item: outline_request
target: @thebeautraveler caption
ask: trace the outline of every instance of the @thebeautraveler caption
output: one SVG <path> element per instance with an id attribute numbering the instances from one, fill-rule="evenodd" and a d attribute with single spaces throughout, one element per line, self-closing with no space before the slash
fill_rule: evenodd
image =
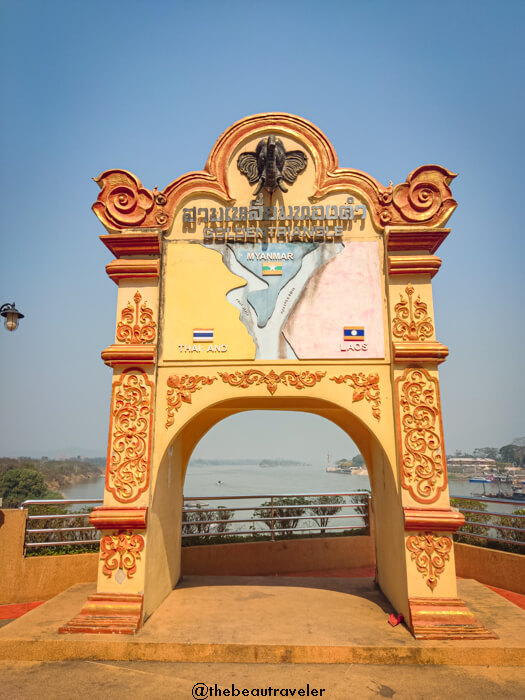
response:
<path id="1" fill-rule="evenodd" d="M 276 688 L 271 686 L 252 688 L 240 688 L 232 684 L 231 687 L 219 687 L 216 683 L 211 685 L 200 682 L 195 684 L 192 689 L 192 695 L 195 700 L 205 700 L 208 698 L 233 697 L 322 697 L 325 690 L 324 688 L 316 688 L 307 683 L 305 688 Z"/>

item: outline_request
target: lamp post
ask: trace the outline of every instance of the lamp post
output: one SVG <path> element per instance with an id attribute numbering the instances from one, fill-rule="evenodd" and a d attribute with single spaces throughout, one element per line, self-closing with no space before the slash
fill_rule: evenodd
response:
<path id="1" fill-rule="evenodd" d="M 5 317 L 5 328 L 10 331 L 15 331 L 17 328 L 19 319 L 24 318 L 24 315 L 15 308 L 14 302 L 11 304 L 7 303 L 0 306 L 0 316 Z"/>

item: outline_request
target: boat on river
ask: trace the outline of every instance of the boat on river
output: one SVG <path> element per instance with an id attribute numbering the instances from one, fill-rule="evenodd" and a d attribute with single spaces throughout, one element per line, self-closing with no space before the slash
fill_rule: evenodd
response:
<path id="1" fill-rule="evenodd" d="M 525 493 L 522 486 L 514 484 L 510 476 L 489 475 L 486 477 L 474 477 L 469 479 L 469 483 L 477 483 L 483 485 L 483 493 L 473 492 L 471 495 L 477 498 L 496 498 L 508 500 L 525 500 Z M 485 488 L 488 483 L 489 488 Z"/>

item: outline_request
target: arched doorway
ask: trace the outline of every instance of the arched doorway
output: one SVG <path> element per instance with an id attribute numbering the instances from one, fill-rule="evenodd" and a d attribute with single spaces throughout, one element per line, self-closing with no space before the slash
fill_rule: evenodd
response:
<path id="1" fill-rule="evenodd" d="M 364 459 L 349 436 L 334 423 L 313 413 L 290 411 L 244 411 L 216 423 L 201 439 L 190 457 L 183 485 L 184 498 L 181 569 L 182 576 L 262 576 L 311 572 L 331 570 L 339 575 L 375 576 L 375 556 L 373 532 L 368 515 L 371 510 L 370 483 Z"/>
<path id="2" fill-rule="evenodd" d="M 96 180 L 102 189 L 93 209 L 109 233 L 100 237 L 115 257 L 106 270 L 118 286 L 115 341 L 101 355 L 114 372 L 104 506 L 94 511 L 90 522 L 102 531 L 98 588 L 78 617 L 63 627 L 62 631 L 135 632 L 177 582 L 180 570 L 180 534 L 183 477 L 190 455 L 201 436 L 221 419 L 245 410 L 301 410 L 328 418 L 351 436 L 368 464 L 373 491 L 378 582 L 394 608 L 403 614 L 415 636 L 429 638 L 479 637 L 487 634 L 457 595 L 452 534 L 465 519 L 450 508 L 437 369 L 449 350 L 435 339 L 431 282 L 442 262 L 434 254 L 450 230 L 442 228 L 456 205 L 449 186 L 454 174 L 440 166 L 420 166 L 402 183 L 385 187 L 364 172 L 339 167 L 335 151 L 325 135 L 311 123 L 293 115 L 276 113 L 251 116 L 229 127 L 214 145 L 204 170 L 179 177 L 161 192 L 144 188 L 135 176 L 123 170 L 108 170 Z M 116 572 L 105 562 L 118 561 Z"/>
<path id="3" fill-rule="evenodd" d="M 373 511 L 384 512 L 387 508 L 386 502 L 393 492 L 399 498 L 398 488 L 392 479 L 393 470 L 375 434 L 354 414 L 326 400 L 318 399 L 283 397 L 278 400 L 278 409 L 274 409 L 275 398 L 262 396 L 258 399 L 229 399 L 218 403 L 199 413 L 175 434 L 166 449 L 155 480 L 150 516 L 160 531 L 152 537 L 156 541 L 155 552 L 151 558 L 152 576 L 160 585 L 159 562 L 164 560 L 164 581 L 161 589 L 159 585 L 153 597 L 144 601 L 146 615 L 154 610 L 161 601 L 176 584 L 180 576 L 180 539 L 182 523 L 182 509 L 174 506 L 182 501 L 184 480 L 190 456 L 201 438 L 215 425 L 226 418 L 243 411 L 254 410 L 300 411 L 304 404 L 304 411 L 326 418 L 338 426 L 352 438 L 363 455 L 368 466 L 372 491 Z M 391 565 L 387 563 L 393 547 L 389 544 L 376 550 L 376 558 L 378 562 L 378 584 L 386 587 L 385 592 L 389 599 L 402 603 L 404 590 L 389 586 L 389 581 L 403 580 L 402 571 L 404 566 L 401 547 L 395 564 L 398 568 L 397 576 L 384 578 L 381 572 Z M 383 517 L 374 521 L 374 528 L 379 527 L 376 542 L 388 544 L 390 533 L 401 533 L 398 539 L 402 544 L 403 521 L 400 508 L 390 508 L 391 517 Z"/>

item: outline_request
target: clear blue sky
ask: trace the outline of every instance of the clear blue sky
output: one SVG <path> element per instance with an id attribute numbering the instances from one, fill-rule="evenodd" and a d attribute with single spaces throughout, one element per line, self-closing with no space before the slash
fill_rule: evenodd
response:
<path id="1" fill-rule="evenodd" d="M 112 257 L 97 238 L 104 231 L 89 208 L 99 192 L 91 178 L 112 167 L 132 170 L 148 188 L 163 187 L 184 172 L 202 167 L 219 133 L 243 116 L 264 111 L 284 111 L 301 115 L 320 127 L 336 147 L 341 165 L 367 171 L 384 184 L 401 182 L 418 165 L 437 162 L 460 174 L 452 185 L 459 207 L 450 221 L 452 233 L 439 251 L 444 263 L 434 282 L 437 337 L 450 348 L 450 357 L 440 370 L 447 452 L 487 445 L 500 446 L 524 434 L 524 315 L 523 152 L 524 98 L 523 1 L 488 2 L 442 1 L 438 3 L 365 1 L 214 2 L 58 0 L 1 0 L 2 110 L 1 264 L 0 303 L 14 301 L 26 317 L 14 334 L 0 328 L 0 455 L 38 455 L 59 452 L 104 454 L 107 436 L 111 371 L 101 363 L 99 352 L 113 341 L 116 289 L 103 270 Z M 326 450 L 347 452 L 348 440 L 319 419 L 282 414 L 246 415 L 219 428 L 202 444 L 202 453 L 215 453 L 236 436 L 236 450 L 269 457 L 267 435 L 285 425 L 273 452 L 283 457 L 324 457 Z"/>

